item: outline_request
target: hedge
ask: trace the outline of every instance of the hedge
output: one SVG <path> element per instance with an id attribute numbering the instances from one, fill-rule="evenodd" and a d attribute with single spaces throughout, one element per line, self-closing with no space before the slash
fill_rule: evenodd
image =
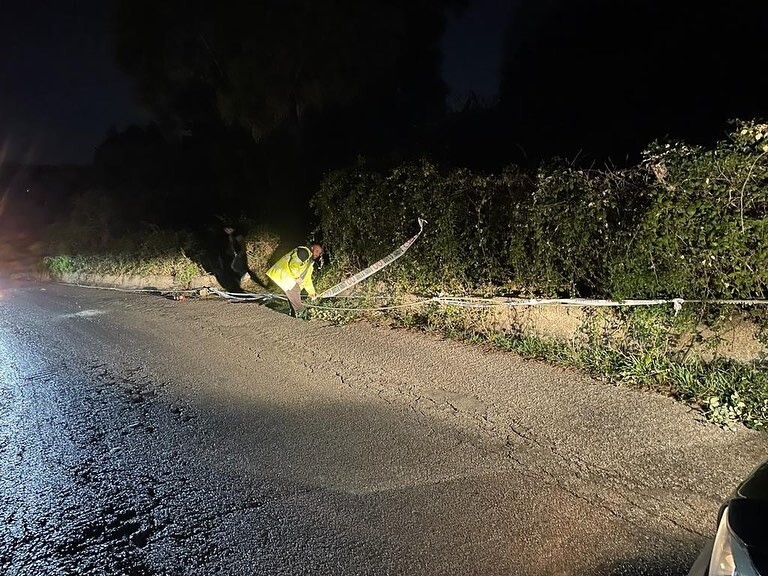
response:
<path id="1" fill-rule="evenodd" d="M 768 124 L 738 121 L 729 137 L 710 149 L 675 142 L 649 145 L 640 164 L 623 170 L 580 169 L 563 161 L 554 161 L 529 174 L 514 166 L 498 174 L 477 174 L 461 168 L 443 171 L 428 161 L 401 165 L 384 174 L 369 168 L 364 162 L 327 175 L 313 201 L 327 249 L 340 261 L 357 268 L 376 260 L 413 233 L 417 215 L 426 218 L 430 223 L 411 254 L 386 270 L 389 280 L 418 291 L 460 290 L 539 295 L 594 296 L 616 298 L 766 298 L 768 291 Z"/>

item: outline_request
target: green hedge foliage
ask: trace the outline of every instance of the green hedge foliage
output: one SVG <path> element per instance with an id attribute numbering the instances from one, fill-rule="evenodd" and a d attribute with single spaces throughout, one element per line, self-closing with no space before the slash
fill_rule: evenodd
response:
<path id="1" fill-rule="evenodd" d="M 402 165 L 384 175 L 363 163 L 327 175 L 313 201 L 327 247 L 337 259 L 357 269 L 378 259 L 415 232 L 417 215 L 430 221 L 423 236 L 410 253 L 387 270 L 388 278 L 410 290 L 433 291 L 463 290 L 534 295 L 596 296 L 618 298 L 765 298 L 768 281 L 768 125 L 752 121 L 735 123 L 731 136 L 710 150 L 677 142 L 649 145 L 639 165 L 623 170 L 583 170 L 561 161 L 551 162 L 532 175 L 512 166 L 499 175 L 481 175 L 463 169 L 443 172 L 428 162 Z"/>

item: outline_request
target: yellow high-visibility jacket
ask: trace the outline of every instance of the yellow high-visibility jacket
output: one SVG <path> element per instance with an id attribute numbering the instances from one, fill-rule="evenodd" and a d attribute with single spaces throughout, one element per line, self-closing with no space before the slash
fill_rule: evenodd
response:
<path id="1" fill-rule="evenodd" d="M 316 293 L 312 280 L 312 276 L 314 261 L 311 256 L 311 250 L 301 245 L 279 259 L 267 272 L 268 277 L 274 281 L 283 291 L 288 291 L 298 284 L 301 288 L 305 289 L 310 297 L 314 297 Z M 303 249 L 309 253 L 307 260 L 303 261 L 299 258 L 298 251 Z"/>

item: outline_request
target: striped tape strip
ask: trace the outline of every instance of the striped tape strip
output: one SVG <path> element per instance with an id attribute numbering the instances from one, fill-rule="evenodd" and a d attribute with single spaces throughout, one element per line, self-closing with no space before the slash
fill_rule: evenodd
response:
<path id="1" fill-rule="evenodd" d="M 755 300 L 737 299 L 730 300 L 724 299 L 685 299 L 681 298 L 667 299 L 639 299 L 617 300 L 573 298 L 563 299 L 499 299 L 445 296 L 441 296 L 431 299 L 439 303 L 452 306 L 485 308 L 492 307 L 507 307 L 544 306 L 553 305 L 577 307 L 633 307 L 640 306 L 673 305 L 675 310 L 680 310 L 685 303 L 732 305 L 768 305 L 768 300 L 753 299 Z"/>
<path id="2" fill-rule="evenodd" d="M 420 236 L 423 231 L 424 226 L 427 222 L 422 218 L 418 218 L 419 232 L 391 253 L 363 270 L 321 293 L 318 298 L 331 298 L 359 283 L 390 264 L 402 256 Z"/>

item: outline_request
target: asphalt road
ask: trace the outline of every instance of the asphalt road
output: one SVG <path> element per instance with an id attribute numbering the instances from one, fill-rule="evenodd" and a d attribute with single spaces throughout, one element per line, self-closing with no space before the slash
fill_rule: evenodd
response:
<path id="1" fill-rule="evenodd" d="M 174 301 L 157 296 L 39 284 L 0 285 L 0 573 L 10 575 L 79 574 L 683 574 L 713 530 L 717 507 L 738 481 L 768 453 L 768 435 L 747 430 L 725 431 L 704 421 L 696 411 L 659 395 L 606 384 L 573 372 L 506 353 L 362 323 L 343 327 L 296 320 L 263 306 L 211 300 Z"/>

